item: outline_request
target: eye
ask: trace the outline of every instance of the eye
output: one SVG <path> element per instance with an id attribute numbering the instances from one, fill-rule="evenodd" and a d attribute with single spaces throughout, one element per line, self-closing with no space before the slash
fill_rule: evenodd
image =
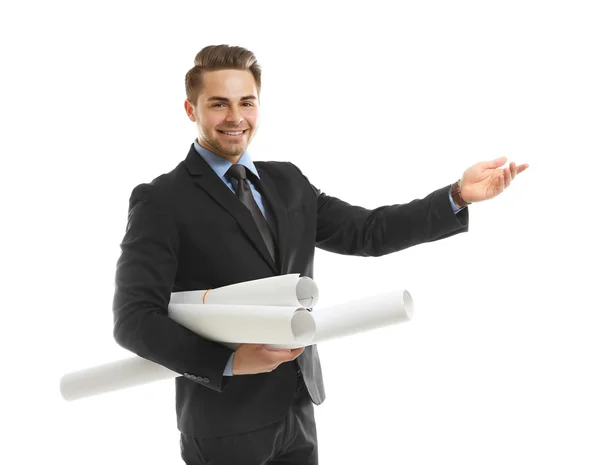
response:
<path id="1" fill-rule="evenodd" d="M 222 107 L 226 106 L 222 103 L 214 103 L 214 104 L 210 106 L 212 107 Z"/>
<path id="2" fill-rule="evenodd" d="M 252 102 L 247 101 L 249 102 L 243 102 L 243 105 L 246 106 L 250 107 L 254 106 L 254 103 Z"/>

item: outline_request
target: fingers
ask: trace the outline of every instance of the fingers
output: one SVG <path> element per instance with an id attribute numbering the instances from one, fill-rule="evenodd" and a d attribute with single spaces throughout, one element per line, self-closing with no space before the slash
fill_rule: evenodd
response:
<path id="1" fill-rule="evenodd" d="M 295 359 L 304 351 L 304 347 L 288 350 L 289 349 L 277 350 L 270 349 L 264 344 L 256 344 L 247 343 L 239 345 L 235 352 L 234 361 L 232 369 L 233 373 L 237 375 L 244 374 L 251 374 L 271 372 L 283 363 L 291 361 Z"/>
<path id="2" fill-rule="evenodd" d="M 515 162 L 511 162 L 508 168 L 505 168 L 504 173 L 505 189 L 515 177 L 529 167 L 527 163 L 517 166 Z M 508 171 L 508 176 L 506 175 Z"/>
<path id="3" fill-rule="evenodd" d="M 529 167 L 529 164 L 525 163 L 517 166 L 515 162 L 511 162 L 510 165 L 511 175 L 511 179 L 513 179 L 519 174 L 525 170 Z"/>
<path id="4" fill-rule="evenodd" d="M 302 354 L 305 348 L 304 347 L 300 347 L 302 348 L 295 349 L 291 351 L 291 355 L 293 355 L 293 359 L 297 358 L 298 356 Z"/>
<path id="5" fill-rule="evenodd" d="M 502 187 L 500 187 L 500 191 L 502 191 L 508 187 L 511 181 L 511 173 L 510 168 L 505 168 L 503 171 L 503 179 L 504 183 Z"/>
<path id="6" fill-rule="evenodd" d="M 507 159 L 508 158 L 503 156 L 493 160 L 481 162 L 481 167 L 485 169 L 494 169 L 500 167 L 506 163 Z"/>
<path id="7" fill-rule="evenodd" d="M 270 354 L 269 357 L 274 361 L 278 363 L 282 363 L 282 362 L 294 360 L 296 358 L 304 351 L 304 347 L 288 350 L 274 350 L 264 349 Z"/>
<path id="8" fill-rule="evenodd" d="M 289 361 L 295 359 L 304 351 L 304 347 L 300 347 L 302 348 L 293 349 L 283 354 L 285 360 Z"/>
<path id="9" fill-rule="evenodd" d="M 493 169 L 498 168 L 504 165 L 507 161 L 507 157 L 500 157 L 490 161 L 479 162 L 479 166 L 484 169 Z M 509 166 L 512 174 L 512 180 L 518 174 L 522 172 L 528 168 L 530 164 L 526 163 L 517 166 L 515 162 L 511 162 Z"/>
<path id="10" fill-rule="evenodd" d="M 501 192 L 509 186 L 512 180 L 516 174 L 516 167 L 515 167 L 513 162 L 511 162 L 508 167 L 503 169 L 502 171 L 503 185 L 499 186 L 499 188 L 500 192 Z"/>

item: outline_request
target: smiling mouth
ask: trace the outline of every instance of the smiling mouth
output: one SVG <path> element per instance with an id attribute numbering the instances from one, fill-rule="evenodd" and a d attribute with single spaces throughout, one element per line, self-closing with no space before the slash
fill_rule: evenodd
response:
<path id="1" fill-rule="evenodd" d="M 239 136 L 245 133 L 245 132 L 249 130 L 248 129 L 237 131 L 228 131 L 216 130 L 219 132 L 226 135 L 231 136 Z"/>

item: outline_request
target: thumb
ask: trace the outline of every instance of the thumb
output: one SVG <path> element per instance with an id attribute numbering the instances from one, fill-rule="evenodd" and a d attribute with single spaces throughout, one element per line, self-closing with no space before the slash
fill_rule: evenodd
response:
<path id="1" fill-rule="evenodd" d="M 481 163 L 481 167 L 485 169 L 494 169 L 499 167 L 505 164 L 507 160 L 507 157 L 503 156 L 490 161 L 483 162 Z"/>

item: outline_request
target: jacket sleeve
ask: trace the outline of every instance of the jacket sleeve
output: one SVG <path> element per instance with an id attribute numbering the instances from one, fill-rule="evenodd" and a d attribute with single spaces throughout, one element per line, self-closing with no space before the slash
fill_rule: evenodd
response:
<path id="1" fill-rule="evenodd" d="M 455 214 L 452 209 L 449 196 L 450 185 L 437 190 L 422 199 L 416 199 L 408 203 L 383 206 L 371 210 L 358 206 L 351 205 L 337 198 L 327 195 L 312 185 L 296 166 L 292 165 L 302 175 L 314 194 L 317 204 L 317 221 L 316 246 L 324 250 L 340 254 L 360 256 L 380 256 L 395 252 L 422 243 L 435 241 L 468 231 L 469 212 L 467 207 Z"/>
<path id="2" fill-rule="evenodd" d="M 225 346 L 203 338 L 168 317 L 168 306 L 177 270 L 179 247 L 178 232 L 173 218 L 153 197 L 152 185 L 142 183 L 133 190 L 130 200 L 127 228 L 121 245 L 121 254 L 117 263 L 113 305 L 114 323 L 114 338 L 119 345 L 143 358 L 152 361 L 214 390 L 222 391 L 228 379 L 222 375 L 233 351 Z"/>

